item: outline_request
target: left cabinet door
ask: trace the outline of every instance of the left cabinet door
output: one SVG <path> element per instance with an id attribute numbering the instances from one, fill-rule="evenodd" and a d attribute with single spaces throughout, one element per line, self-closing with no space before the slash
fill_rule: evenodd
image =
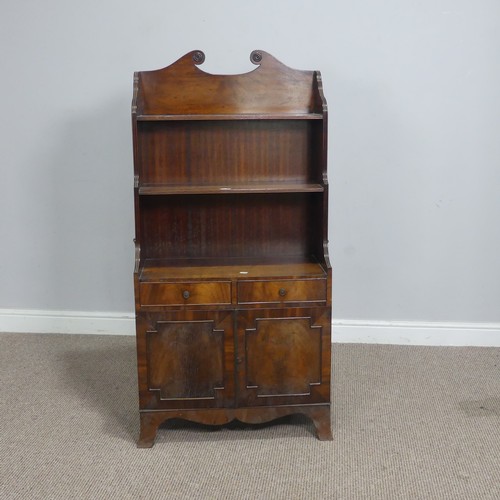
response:
<path id="1" fill-rule="evenodd" d="M 160 313 L 137 313 L 137 348 L 140 409 L 184 409 L 230 407 L 234 406 L 234 357 L 233 316 L 231 311 L 181 311 Z"/>

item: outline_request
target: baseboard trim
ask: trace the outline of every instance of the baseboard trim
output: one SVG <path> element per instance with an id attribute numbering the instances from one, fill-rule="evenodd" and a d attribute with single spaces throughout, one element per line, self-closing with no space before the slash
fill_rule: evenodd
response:
<path id="1" fill-rule="evenodd" d="M 333 343 L 355 343 L 446 346 L 487 346 L 500 347 L 500 323 L 421 322 L 346 320 L 334 319 L 333 324 Z M 135 335 L 135 317 L 133 313 L 112 313 L 92 312 L 0 309 L 0 332 L 25 333 L 49 333 L 127 335 Z"/>
<path id="2" fill-rule="evenodd" d="M 483 346 L 500 347 L 500 323 L 471 323 L 449 322 L 434 322 L 374 321 L 343 320 L 333 320 L 333 342 L 340 343 L 359 343 L 382 344 L 442 346 Z"/>
<path id="3" fill-rule="evenodd" d="M 0 332 L 25 333 L 55 333 L 82 334 L 135 335 L 135 315 L 128 313 L 114 313 L 67 311 L 34 310 L 0 309 Z"/>

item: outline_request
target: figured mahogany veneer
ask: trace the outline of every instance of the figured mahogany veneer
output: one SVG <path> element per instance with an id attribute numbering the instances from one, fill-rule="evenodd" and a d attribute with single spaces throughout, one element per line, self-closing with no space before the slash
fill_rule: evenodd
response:
<path id="1" fill-rule="evenodd" d="M 263 51 L 256 50 L 250 58 L 256 69 L 241 75 L 211 75 L 198 68 L 206 56 L 200 51 L 192 51 L 165 69 L 135 73 L 132 109 L 135 180 L 136 265 L 134 274 L 136 313 L 140 419 L 139 447 L 152 447 L 159 424 L 174 417 L 207 424 L 220 425 L 235 419 L 256 424 L 298 412 L 309 416 L 314 422 L 319 440 L 331 440 L 330 419 L 331 323 L 331 268 L 328 256 L 327 223 L 328 214 L 327 151 L 327 111 L 319 72 L 293 70 Z"/>
<path id="2" fill-rule="evenodd" d="M 207 281 L 205 282 L 186 282 L 164 283 L 140 283 L 140 293 L 141 305 L 145 306 L 149 305 L 153 306 L 184 305 L 206 305 L 231 304 L 231 283 L 219 281 Z"/>
<path id="3" fill-rule="evenodd" d="M 287 302 L 310 302 L 321 301 L 326 302 L 326 291 L 327 279 L 294 279 L 292 280 L 268 281 L 267 280 L 249 281 L 245 281 L 238 283 L 238 303 L 243 304 L 248 304 L 264 302 L 272 303 Z"/>

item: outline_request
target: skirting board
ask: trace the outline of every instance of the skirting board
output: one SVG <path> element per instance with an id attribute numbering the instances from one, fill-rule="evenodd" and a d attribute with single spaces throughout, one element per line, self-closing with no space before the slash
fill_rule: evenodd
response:
<path id="1" fill-rule="evenodd" d="M 53 333 L 86 334 L 135 335 L 135 316 L 130 313 L 112 313 L 69 311 L 0 309 L 0 332 L 25 333 Z"/>
<path id="2" fill-rule="evenodd" d="M 369 321 L 346 320 L 333 320 L 333 342 L 342 343 L 396 344 L 401 345 L 457 346 L 471 346 L 500 347 L 500 323 L 467 323 L 437 322 Z"/>
<path id="3" fill-rule="evenodd" d="M 379 321 L 357 320 L 333 320 L 333 343 L 360 343 L 443 346 L 489 346 L 500 347 L 500 323 L 475 323 Z M 25 333 L 109 334 L 114 335 L 135 335 L 134 315 L 130 313 L 112 313 L 34 310 L 0 309 L 0 332 Z"/>

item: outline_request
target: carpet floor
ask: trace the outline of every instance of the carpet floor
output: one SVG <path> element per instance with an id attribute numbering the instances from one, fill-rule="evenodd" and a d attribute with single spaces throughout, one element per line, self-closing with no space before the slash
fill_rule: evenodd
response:
<path id="1" fill-rule="evenodd" d="M 135 338 L 126 336 L 0 334 L 0 499 L 324 499 L 500 499 L 500 348 L 419 347 L 351 344 L 334 344 L 333 420 L 334 442 L 316 441 L 312 424 L 303 416 L 286 417 L 268 425 L 253 426 L 234 423 L 218 428 L 177 421 L 161 427 L 153 449 L 135 448 L 139 425 L 135 360 Z"/>

